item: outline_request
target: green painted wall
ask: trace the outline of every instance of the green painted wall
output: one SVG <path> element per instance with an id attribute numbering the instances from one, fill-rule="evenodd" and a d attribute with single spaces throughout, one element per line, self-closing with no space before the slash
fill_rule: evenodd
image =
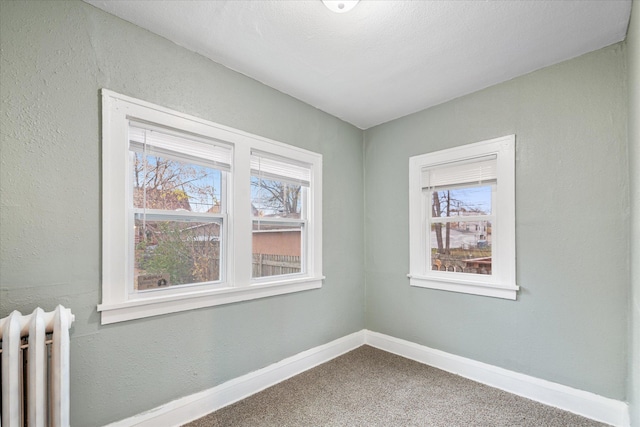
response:
<path id="1" fill-rule="evenodd" d="M 632 7 L 632 13 L 627 40 L 629 103 L 629 133 L 631 216 L 632 229 L 631 234 L 631 280 L 629 354 L 628 399 L 630 404 L 631 426 L 640 426 L 640 4 L 639 0 L 634 0 Z"/>
<path id="2" fill-rule="evenodd" d="M 365 229 L 366 325 L 369 329 L 465 357 L 623 401 L 626 397 L 629 275 L 629 188 L 627 135 L 626 57 L 623 44 L 617 44 L 365 131 Z M 516 137 L 516 219 L 517 255 L 518 301 L 511 301 L 408 286 L 408 160 L 410 156 L 515 133 Z"/>
<path id="3" fill-rule="evenodd" d="M 51 308 L 59 302 L 72 309 L 77 318 L 72 328 L 71 424 L 75 426 L 97 426 L 128 417 L 213 386 L 364 328 L 362 131 L 307 105 L 80 1 L 0 1 L 0 136 L 1 158 L 0 181 L 0 318 L 15 308 L 27 313 L 37 306 Z M 324 154 L 324 260 L 326 280 L 323 289 L 100 327 L 96 306 L 100 301 L 100 87 L 108 89 L 230 126 Z"/>
<path id="4" fill-rule="evenodd" d="M 639 385 L 640 253 L 640 181 L 638 9 L 636 0 L 627 41 L 365 131 L 363 154 L 362 131 L 283 94 L 79 1 L 0 2 L 0 317 L 17 308 L 25 312 L 62 303 L 77 315 L 72 330 L 72 425 L 93 426 L 119 420 L 216 385 L 364 327 L 466 357 L 621 400 L 630 399 L 633 425 L 640 425 Z M 203 118 L 324 154 L 324 261 L 327 280 L 321 290 L 174 314 L 101 327 L 96 307 L 100 300 L 100 91 L 103 87 Z M 517 302 L 408 287 L 408 156 L 513 133 L 517 139 L 517 241 L 519 298 Z M 629 282 L 633 296 L 629 315 Z"/>

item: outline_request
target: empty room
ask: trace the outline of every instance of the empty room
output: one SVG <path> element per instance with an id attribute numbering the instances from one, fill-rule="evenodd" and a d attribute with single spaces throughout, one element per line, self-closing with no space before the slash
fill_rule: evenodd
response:
<path id="1" fill-rule="evenodd" d="M 599 426 L 640 427 L 640 2 L 636 0 L 343 0 L 120 0 L 0 0 L 0 259 L 1 425 L 104 426 Z"/>

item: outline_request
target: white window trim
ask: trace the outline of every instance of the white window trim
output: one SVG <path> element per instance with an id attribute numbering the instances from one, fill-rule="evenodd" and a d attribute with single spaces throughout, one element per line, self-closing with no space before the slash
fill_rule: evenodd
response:
<path id="1" fill-rule="evenodd" d="M 410 269 L 409 278 L 411 287 L 413 286 L 515 300 L 519 289 L 516 284 L 515 225 L 515 134 L 502 137 L 412 157 L 409 160 L 409 175 Z M 447 272 L 447 273 L 431 271 L 426 228 L 428 224 L 426 213 L 432 204 L 424 197 L 421 179 L 423 169 L 434 166 L 476 158 L 496 154 L 498 191 L 494 204 L 496 221 L 492 224 L 494 239 L 498 243 L 492 256 L 493 271 L 491 276 Z"/>
<path id="2" fill-rule="evenodd" d="M 322 273 L 322 156 L 316 153 L 218 124 L 107 90 L 102 88 L 102 301 L 98 306 L 102 324 L 106 324 L 176 312 L 320 288 L 324 277 Z M 185 287 L 183 292 L 168 288 L 150 293 L 148 297 L 130 296 L 127 287 L 128 228 L 127 199 L 129 167 L 128 119 L 135 119 L 164 126 L 218 140 L 233 148 L 233 160 L 228 178 L 228 209 L 223 221 L 226 239 L 223 243 L 225 252 L 223 269 L 225 273 L 221 283 Z M 251 279 L 252 249 L 252 221 L 250 205 L 250 150 L 257 150 L 311 165 L 311 183 L 309 191 L 308 236 L 306 240 L 306 273 L 294 277 L 285 275 L 256 279 Z"/>

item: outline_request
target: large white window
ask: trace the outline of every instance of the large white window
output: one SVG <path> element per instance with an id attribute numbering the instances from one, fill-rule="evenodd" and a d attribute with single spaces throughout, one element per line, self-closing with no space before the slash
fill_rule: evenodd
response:
<path id="1" fill-rule="evenodd" d="M 103 229 L 102 302 L 98 307 L 104 324 L 203 307 L 317 288 L 322 284 L 322 155 L 226 127 L 103 89 L 102 185 L 103 193 Z"/>
<path id="2" fill-rule="evenodd" d="M 415 286 L 510 299 L 515 299 L 518 288 L 515 279 L 515 136 L 505 137 L 412 157 L 410 159 L 410 284 Z"/>

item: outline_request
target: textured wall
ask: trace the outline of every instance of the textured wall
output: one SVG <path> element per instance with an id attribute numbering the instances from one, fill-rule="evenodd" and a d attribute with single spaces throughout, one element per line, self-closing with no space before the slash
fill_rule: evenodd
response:
<path id="1" fill-rule="evenodd" d="M 627 40 L 629 103 L 629 140 L 630 168 L 631 220 L 632 227 L 631 236 L 631 270 L 630 327 L 628 391 L 628 398 L 630 403 L 631 419 L 631 426 L 640 426 L 640 4 L 639 0 L 634 0 L 632 7 L 632 15 Z"/>
<path id="2" fill-rule="evenodd" d="M 623 45 L 617 44 L 365 131 L 365 263 L 367 328 L 444 351 L 616 399 L 625 399 L 629 271 L 629 208 L 627 146 L 626 61 Z M 409 156 L 510 134 L 516 134 L 516 219 L 518 299 L 511 301 L 408 286 L 408 160 Z"/>
<path id="3" fill-rule="evenodd" d="M 634 424 L 640 425 L 638 398 L 639 254 L 640 131 L 638 127 L 638 13 L 636 0 L 628 43 L 630 102 L 629 120 L 634 237 L 629 237 L 629 184 L 626 136 L 625 50 L 619 44 L 490 88 L 367 131 L 363 166 L 361 131 L 278 92 L 81 2 L 0 2 L 0 317 L 15 308 L 25 311 L 62 303 L 77 314 L 72 330 L 72 426 L 103 425 L 196 392 L 363 328 L 363 267 L 366 259 L 367 328 L 510 369 L 621 400 L 631 395 Z M 327 279 L 321 290 L 180 313 L 101 327 L 96 307 L 100 300 L 100 134 L 98 90 L 102 87 L 324 154 L 324 260 Z M 523 288 L 516 302 L 408 287 L 408 212 L 407 163 L 412 155 L 512 133 L 517 136 L 517 190 L 518 284 Z M 627 334 L 628 286 L 631 280 L 634 297 L 631 335 Z M 626 343 L 630 335 L 634 347 L 629 362 L 632 376 L 627 376 Z M 366 251 L 363 245 L 363 217 L 366 225 Z M 629 245 L 633 267 L 629 276 Z M 365 211 L 361 200 L 365 183 Z"/>
<path id="4" fill-rule="evenodd" d="M 172 400 L 208 388 L 364 328 L 362 132 L 356 128 L 80 1 L 0 1 L 0 103 L 1 154 L 0 317 L 15 309 L 30 311 L 38 305 L 48 309 L 61 302 L 77 315 L 72 328 L 71 424 L 77 426 L 101 425 L 143 412 Z M 100 327 L 96 306 L 100 301 L 100 91 L 102 87 L 213 121 L 324 154 L 324 263 L 326 279 L 323 289 Z"/>

